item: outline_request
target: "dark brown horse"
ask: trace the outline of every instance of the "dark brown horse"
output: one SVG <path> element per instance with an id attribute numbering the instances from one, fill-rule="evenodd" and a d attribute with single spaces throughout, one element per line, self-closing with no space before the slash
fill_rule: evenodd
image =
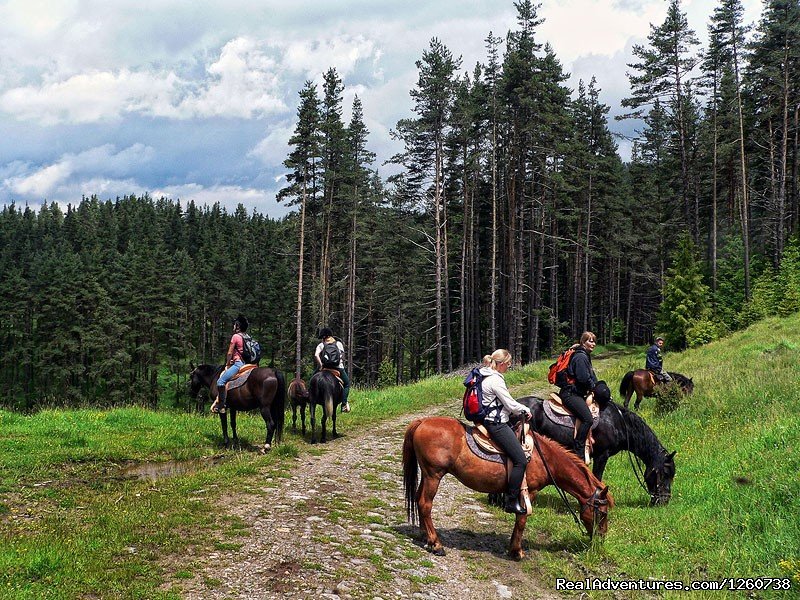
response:
<path id="1" fill-rule="evenodd" d="M 302 429 L 302 434 L 305 435 L 306 431 L 306 414 L 305 416 L 306 405 L 309 400 L 309 393 L 302 378 L 295 377 L 290 383 L 288 387 L 288 394 L 292 411 L 292 429 L 296 432 L 297 414 L 297 410 L 300 410 Z"/>
<path id="2" fill-rule="evenodd" d="M 640 404 L 643 397 L 651 397 L 655 394 L 655 390 L 663 384 L 655 380 L 655 376 L 648 369 L 639 369 L 627 372 L 623 378 L 620 387 L 620 394 L 624 399 L 624 407 L 627 409 L 631 398 L 635 391 L 637 398 L 634 406 L 634 410 L 638 410 Z M 668 372 L 669 374 L 684 393 L 688 395 L 692 394 L 694 387 L 693 380 L 679 373 L 672 372 Z"/>
<path id="3" fill-rule="evenodd" d="M 322 369 L 313 375 L 309 383 L 309 410 L 312 430 L 311 443 L 316 443 L 316 434 L 315 430 L 316 420 L 316 405 L 322 406 L 321 429 L 321 442 L 326 443 L 326 425 L 328 418 L 332 419 L 332 437 L 337 437 L 336 425 L 337 405 L 341 404 L 343 393 L 343 387 L 336 375 L 328 369 Z"/>
<path id="4" fill-rule="evenodd" d="M 406 510 L 409 521 L 413 524 L 419 522 L 426 535 L 426 549 L 438 555 L 444 555 L 444 550 L 433 524 L 431 516 L 433 502 L 442 478 L 449 472 L 466 486 L 479 492 L 498 493 L 505 491 L 507 484 L 505 466 L 479 458 L 468 448 L 466 424 L 449 417 L 429 417 L 411 422 L 406 431 L 403 446 L 403 470 Z M 590 537 L 594 534 L 605 535 L 608 524 L 607 516 L 613 500 L 606 486 L 592 474 L 576 456 L 548 438 L 535 433 L 546 467 L 536 449 L 526 469 L 528 492 L 532 501 L 538 491 L 553 482 L 580 502 L 580 518 Z M 528 514 L 517 515 L 508 553 L 514 559 L 523 559 L 522 540 Z M 417 487 L 418 470 L 422 473 Z"/>
<path id="5" fill-rule="evenodd" d="M 246 382 L 239 387 L 229 389 L 226 399 L 230 418 L 234 447 L 239 447 L 239 441 L 236 428 L 236 411 L 249 411 L 258 409 L 266 424 L 266 437 L 263 451 L 269 451 L 274 437 L 277 444 L 281 441 L 283 431 L 286 391 L 284 375 L 276 369 L 265 367 L 257 367 L 251 371 Z M 203 387 L 208 387 L 210 398 L 215 399 L 217 395 L 217 380 L 224 366 L 200 365 L 192 370 L 189 381 L 189 395 L 195 398 Z M 225 449 L 230 447 L 230 440 L 228 436 L 227 414 L 220 414 L 220 419 Z"/>

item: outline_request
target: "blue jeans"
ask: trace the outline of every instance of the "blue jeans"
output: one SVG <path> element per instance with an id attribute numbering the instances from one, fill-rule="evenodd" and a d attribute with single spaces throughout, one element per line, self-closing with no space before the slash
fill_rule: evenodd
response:
<path id="1" fill-rule="evenodd" d="M 225 370 L 219 377 L 217 382 L 217 386 L 222 386 L 226 385 L 229 380 L 234 377 L 243 365 L 244 367 L 244 361 L 235 361 L 232 365 Z"/>

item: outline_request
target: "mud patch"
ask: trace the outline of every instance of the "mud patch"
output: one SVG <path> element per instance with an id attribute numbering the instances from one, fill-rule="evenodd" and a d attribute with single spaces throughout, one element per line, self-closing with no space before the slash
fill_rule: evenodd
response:
<path id="1" fill-rule="evenodd" d="M 126 466 L 120 469 L 119 473 L 114 478 L 126 480 L 130 479 L 137 480 L 156 481 L 167 478 L 189 474 L 221 464 L 226 460 L 226 456 L 215 456 L 207 458 L 181 461 L 174 461 L 139 463 Z"/>

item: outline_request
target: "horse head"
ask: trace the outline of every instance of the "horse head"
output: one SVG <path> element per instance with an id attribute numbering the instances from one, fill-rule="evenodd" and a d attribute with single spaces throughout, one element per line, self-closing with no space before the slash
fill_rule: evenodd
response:
<path id="1" fill-rule="evenodd" d="M 595 533 L 603 537 L 607 533 L 609 508 L 613 506 L 613 499 L 610 495 L 608 486 L 603 485 L 603 487 L 597 486 L 593 494 L 586 502 L 581 505 L 581 519 L 591 539 Z"/>
<path id="2" fill-rule="evenodd" d="M 666 505 L 669 501 L 671 497 L 671 486 L 676 472 L 674 458 L 676 451 L 668 454 L 664 450 L 663 461 L 658 461 L 645 469 L 644 478 L 647 489 L 651 497 L 650 506 L 661 505 Z"/>

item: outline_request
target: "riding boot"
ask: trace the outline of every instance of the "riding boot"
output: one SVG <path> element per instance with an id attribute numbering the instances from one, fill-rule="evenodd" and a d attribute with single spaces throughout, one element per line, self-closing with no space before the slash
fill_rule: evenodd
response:
<path id="1" fill-rule="evenodd" d="M 520 503 L 520 497 L 521 491 L 519 487 L 512 489 L 513 486 L 509 486 L 506 494 L 504 510 L 509 513 L 518 515 L 527 514 L 527 509 Z"/>
<path id="2" fill-rule="evenodd" d="M 222 386 L 218 386 L 218 394 L 217 398 L 212 406 L 210 410 L 213 413 L 225 414 L 227 409 L 226 400 L 226 388 L 223 384 Z"/>

